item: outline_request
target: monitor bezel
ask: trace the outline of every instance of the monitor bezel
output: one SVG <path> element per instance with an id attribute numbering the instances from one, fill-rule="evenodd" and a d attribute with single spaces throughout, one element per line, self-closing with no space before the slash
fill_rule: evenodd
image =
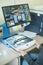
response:
<path id="1" fill-rule="evenodd" d="M 9 26 L 7 25 L 7 21 L 6 21 L 4 12 L 3 8 L 9 7 L 13 7 L 23 5 L 27 5 L 29 10 L 29 12 L 30 13 L 29 5 L 27 4 L 18 4 L 16 5 L 4 6 L 2 8 L 5 21 L 6 25 L 8 28 L 18 25 L 28 22 L 31 22 L 31 20 L 29 21 L 23 21 L 23 23 L 19 23 L 15 24 L 14 22 L 14 25 Z M 29 14 L 30 16 L 31 18 L 31 15 Z"/>

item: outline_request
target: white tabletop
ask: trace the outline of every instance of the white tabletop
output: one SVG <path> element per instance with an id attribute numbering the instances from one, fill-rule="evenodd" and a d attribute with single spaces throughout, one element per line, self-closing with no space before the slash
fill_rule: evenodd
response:
<path id="1" fill-rule="evenodd" d="M 3 65 L 9 62 L 15 58 L 19 56 L 19 53 L 16 52 L 12 49 L 5 46 L 4 44 L 0 43 L 0 65 Z"/>

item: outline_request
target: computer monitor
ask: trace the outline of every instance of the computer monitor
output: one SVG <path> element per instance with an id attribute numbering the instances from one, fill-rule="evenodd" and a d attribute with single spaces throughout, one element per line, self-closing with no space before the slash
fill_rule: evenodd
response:
<path id="1" fill-rule="evenodd" d="M 23 24 L 31 21 L 30 12 L 28 4 L 18 4 L 20 5 L 16 5 L 6 6 L 2 7 L 3 12 L 6 25 L 8 26 L 6 27 L 11 27 L 14 26 L 22 24 L 21 25 Z"/>

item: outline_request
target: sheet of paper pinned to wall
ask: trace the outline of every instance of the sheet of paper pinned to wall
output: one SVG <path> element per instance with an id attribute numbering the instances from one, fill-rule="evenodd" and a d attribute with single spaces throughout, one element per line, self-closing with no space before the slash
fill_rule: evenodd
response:
<path id="1" fill-rule="evenodd" d="M 30 31 L 25 31 L 21 33 L 18 33 L 26 36 L 30 38 L 32 38 L 36 36 L 38 34 Z"/>

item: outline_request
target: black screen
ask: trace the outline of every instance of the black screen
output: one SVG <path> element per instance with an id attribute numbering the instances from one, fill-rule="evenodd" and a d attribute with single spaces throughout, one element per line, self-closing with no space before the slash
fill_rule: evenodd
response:
<path id="1" fill-rule="evenodd" d="M 21 24 L 28 22 L 32 21 L 31 20 L 29 8 L 28 4 L 22 4 L 18 5 L 6 6 L 2 7 L 3 12 L 5 21 L 7 26 L 8 27 L 9 27 Z"/>

